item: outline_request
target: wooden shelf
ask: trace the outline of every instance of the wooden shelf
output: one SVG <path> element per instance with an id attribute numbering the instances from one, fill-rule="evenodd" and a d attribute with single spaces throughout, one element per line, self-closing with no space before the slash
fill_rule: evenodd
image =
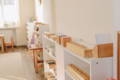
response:
<path id="1" fill-rule="evenodd" d="M 44 34 L 44 38 L 48 40 L 50 42 L 55 43 L 55 41 L 53 39 L 49 38 L 45 35 Z"/>
<path id="2" fill-rule="evenodd" d="M 91 58 L 93 57 L 87 58 L 83 56 L 82 58 L 80 55 L 76 55 L 78 54 L 71 51 L 73 50 L 68 50 L 70 49 L 64 47 L 58 43 L 56 43 L 58 42 L 50 38 L 45 35 L 43 36 L 44 38 L 43 43 L 45 43 L 44 46 L 44 55 L 45 57 L 47 54 L 47 57 L 43 58 L 47 60 L 49 57 L 51 60 L 55 60 L 57 66 L 56 67 L 57 73 L 55 74 L 57 74 L 56 78 L 58 79 L 56 80 L 75 80 L 74 75 L 72 76 L 73 75 L 66 70 L 66 69 L 68 65 L 72 64 L 76 66 L 84 72 L 90 76 L 90 80 L 103 80 L 113 76 L 112 73 L 113 58 L 112 57 L 96 58 L 98 57 Z M 54 46 L 55 50 L 55 56 L 52 55 L 48 52 L 49 51 L 45 49 L 47 46 L 49 49 L 49 46 Z M 68 79 L 65 77 L 69 77 Z M 50 51 L 52 51 L 51 49 Z"/>
<path id="3" fill-rule="evenodd" d="M 46 61 L 45 63 L 48 67 L 48 70 L 45 72 L 50 72 L 54 74 L 55 77 L 55 74 L 53 70 L 54 69 L 50 69 L 49 65 Z"/>
<path id="4" fill-rule="evenodd" d="M 70 79 L 75 80 L 73 76 L 66 70 L 65 73 Z"/>
<path id="5" fill-rule="evenodd" d="M 56 80 L 56 79 L 55 75 L 51 72 L 46 72 L 45 74 L 45 78 L 48 80 Z M 54 77 L 54 78 L 53 79 L 53 77 Z"/>
<path id="6" fill-rule="evenodd" d="M 87 58 L 81 57 L 77 55 L 69 50 L 65 48 L 64 51 L 64 59 L 65 63 L 64 61 L 65 67 L 64 67 L 66 71 L 66 67 L 70 64 L 73 64 L 77 66 L 86 73 L 90 76 L 90 80 L 102 80 L 107 78 L 108 77 L 112 77 L 112 62 L 113 58 L 112 57 L 102 58 Z M 101 70 L 102 68 L 102 72 Z"/>
<path id="7" fill-rule="evenodd" d="M 54 60 L 56 60 L 56 57 L 52 55 L 51 56 L 52 52 L 50 55 L 50 51 L 49 53 L 46 49 L 44 50 L 46 54 L 47 55 Z"/>
<path id="8" fill-rule="evenodd" d="M 72 56 L 76 57 L 76 58 L 85 62 L 89 64 L 91 64 L 91 61 L 95 59 L 93 59 L 81 57 L 78 55 L 69 50 L 70 49 L 64 48 L 64 51 L 66 51 Z"/>
<path id="9" fill-rule="evenodd" d="M 52 70 L 47 62 L 48 60 L 52 60 L 55 61 L 56 64 L 56 60 L 55 49 L 55 45 L 56 41 L 54 41 L 54 40 L 50 38 L 45 35 L 43 35 L 43 49 L 44 63 L 44 72 L 47 73 L 45 72 L 51 73 L 51 75 L 55 77 L 55 80 L 56 80 L 56 76 L 57 76 L 55 71 L 54 70 L 53 68 Z M 55 69 L 56 71 L 56 66 Z M 51 78 L 50 80 L 52 80 Z M 55 56 L 54 57 L 54 55 L 55 55 Z"/>

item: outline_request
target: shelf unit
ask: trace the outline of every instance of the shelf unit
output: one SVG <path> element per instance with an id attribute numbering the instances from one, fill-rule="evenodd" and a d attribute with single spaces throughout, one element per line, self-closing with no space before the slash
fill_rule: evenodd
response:
<path id="1" fill-rule="evenodd" d="M 72 75 L 67 71 L 65 71 L 65 74 L 67 78 L 67 80 L 75 80 L 73 76 L 72 78 Z"/>
<path id="2" fill-rule="evenodd" d="M 36 26 L 34 25 L 38 22 L 34 21 L 36 22 L 28 22 L 27 25 L 26 29 L 27 31 L 27 42 L 28 48 L 29 48 L 33 39 L 33 35 L 35 32 L 35 30 Z M 47 31 L 49 31 L 49 26 L 47 24 L 39 23 L 40 24 L 39 27 L 39 32 L 38 30 L 39 34 L 40 38 L 39 36 L 40 45 L 42 45 L 42 34 Z M 35 39 L 34 38 L 34 40 L 35 40 Z M 33 43 L 32 42 L 32 44 L 33 44 Z M 34 45 L 35 45 L 35 44 L 34 43 Z"/>
<path id="3" fill-rule="evenodd" d="M 50 71 L 55 78 L 56 80 L 56 68 L 55 70 L 51 69 L 50 68 L 47 62 L 47 61 L 52 60 L 56 63 L 56 59 L 55 48 L 55 41 L 49 38 L 45 35 L 43 33 L 43 52 L 44 66 L 44 73 L 49 73 Z M 46 75 L 45 77 L 47 78 Z"/>
<path id="4" fill-rule="evenodd" d="M 112 69 L 112 63 L 113 59 L 111 57 L 107 58 L 93 58 L 91 59 L 87 58 L 83 58 L 79 56 L 76 56 L 76 54 L 72 52 L 67 49 L 64 49 L 64 56 L 65 70 L 66 70 L 67 65 L 72 64 L 73 64 L 80 68 L 81 69 L 90 76 L 90 80 L 105 80 L 110 77 L 112 77 L 112 72 L 113 74 Z M 65 80 L 74 80 L 70 75 L 69 73 L 68 75 L 68 71 L 65 75 Z"/>
<path id="5" fill-rule="evenodd" d="M 90 80 L 107 80 L 105 79 L 109 78 L 113 76 L 113 66 L 112 68 L 113 63 L 113 59 L 112 57 L 100 58 L 86 58 L 78 56 L 76 53 L 74 53 L 68 49 L 61 45 L 57 42 L 50 38 L 44 35 L 43 36 L 43 45 L 44 43 L 43 47 L 44 53 L 43 52 L 44 60 L 44 66 L 45 70 L 43 71 L 48 72 L 50 72 L 49 68 L 47 67 L 46 60 L 54 60 L 56 63 L 56 80 L 75 80 L 67 70 L 67 66 L 70 64 L 72 64 L 78 67 L 79 68 L 89 76 L 90 76 Z M 51 55 L 49 50 L 48 50 L 51 46 L 54 50 L 51 53 L 53 52 L 55 56 Z"/>

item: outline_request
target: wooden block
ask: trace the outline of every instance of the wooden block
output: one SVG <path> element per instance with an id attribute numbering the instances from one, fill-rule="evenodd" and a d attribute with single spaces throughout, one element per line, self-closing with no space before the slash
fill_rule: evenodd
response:
<path id="1" fill-rule="evenodd" d="M 58 35 L 57 34 L 58 38 L 57 42 L 60 44 L 61 44 L 61 39 L 62 37 L 66 37 L 66 35 Z"/>
<path id="2" fill-rule="evenodd" d="M 59 39 L 59 36 L 55 35 L 51 35 L 53 36 L 50 36 L 50 38 L 56 41 L 60 40 Z"/>
<path id="3" fill-rule="evenodd" d="M 113 55 L 113 44 L 111 43 L 107 43 L 109 44 L 102 44 L 96 45 L 96 46 L 93 50 L 93 57 L 100 58 L 108 57 L 112 57 Z"/>
<path id="4" fill-rule="evenodd" d="M 88 48 L 82 45 L 78 44 L 74 42 L 68 42 L 66 46 L 66 48 L 70 49 L 72 52 L 82 57 L 86 57 L 87 58 L 92 57 L 92 49 L 88 49 Z"/>
<path id="5" fill-rule="evenodd" d="M 47 32 L 44 34 L 48 37 L 52 37 L 51 36 L 55 35 L 55 34 Z"/>
<path id="6" fill-rule="evenodd" d="M 50 72 L 47 72 L 46 71 L 45 76 L 47 80 L 56 80 L 54 75 Z"/>
<path id="7" fill-rule="evenodd" d="M 90 80 L 90 79 L 89 75 L 88 75 L 79 68 L 76 66 L 72 64 L 70 64 L 67 66 L 67 70 L 72 76 L 72 78 L 73 76 L 75 80 Z"/>
<path id="8" fill-rule="evenodd" d="M 49 64 L 49 68 L 51 69 L 55 69 L 56 68 L 56 64 Z"/>
<path id="9" fill-rule="evenodd" d="M 59 39 L 56 41 L 60 44 L 61 44 L 61 40 L 62 36 L 59 36 Z"/>
<path id="10" fill-rule="evenodd" d="M 61 46 L 62 44 L 65 48 L 67 44 L 67 43 L 72 41 L 73 40 L 69 37 L 61 37 Z"/>

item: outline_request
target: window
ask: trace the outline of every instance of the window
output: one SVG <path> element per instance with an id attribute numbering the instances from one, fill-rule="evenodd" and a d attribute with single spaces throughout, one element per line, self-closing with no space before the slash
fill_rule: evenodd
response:
<path id="1" fill-rule="evenodd" d="M 0 0 L 0 27 L 4 27 L 8 26 L 6 27 L 12 26 L 16 26 L 18 24 L 19 20 L 19 0 Z"/>
<path id="2" fill-rule="evenodd" d="M 42 1 L 40 0 L 35 0 L 35 3 L 36 15 L 38 21 L 43 22 L 44 21 L 43 16 L 43 8 Z"/>

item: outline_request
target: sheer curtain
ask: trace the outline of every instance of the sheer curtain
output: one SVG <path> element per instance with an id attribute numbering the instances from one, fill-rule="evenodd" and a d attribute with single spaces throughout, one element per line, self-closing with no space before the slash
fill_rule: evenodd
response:
<path id="1" fill-rule="evenodd" d="M 8 26 L 8 27 L 12 25 L 12 26 L 16 26 L 19 22 L 19 0 L 0 0 L 0 27 L 3 27 Z"/>
<path id="2" fill-rule="evenodd" d="M 3 18 L 2 15 L 3 17 L 2 13 L 3 9 L 2 11 L 2 0 L 0 0 L 0 26 L 3 26 Z"/>
<path id="3" fill-rule="evenodd" d="M 44 21 L 43 16 L 43 6 L 41 2 L 40 4 L 40 0 L 35 0 L 35 4 L 36 14 L 37 19 L 39 22 L 43 22 Z"/>

